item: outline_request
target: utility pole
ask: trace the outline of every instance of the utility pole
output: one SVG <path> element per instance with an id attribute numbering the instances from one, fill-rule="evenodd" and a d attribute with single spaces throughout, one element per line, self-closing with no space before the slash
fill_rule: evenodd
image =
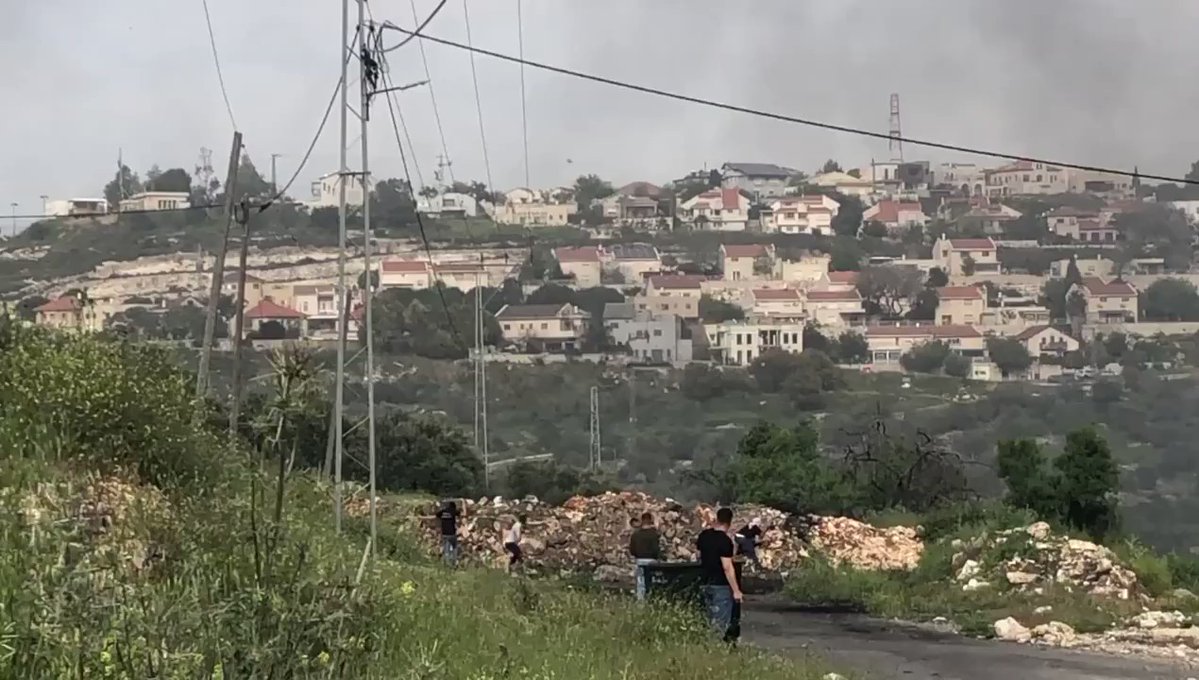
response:
<path id="1" fill-rule="evenodd" d="M 629 425 L 628 447 L 627 456 L 629 461 L 635 460 L 636 455 L 637 422 L 636 399 L 636 369 L 630 366 L 627 379 L 628 383 L 629 409 L 628 421 Z"/>
<path id="2" fill-rule="evenodd" d="M 44 194 L 39 196 L 41 200 L 42 204 L 42 209 L 41 213 L 43 216 L 46 215 L 49 196 Z"/>
<path id="3" fill-rule="evenodd" d="M 229 435 L 232 440 L 238 433 L 242 392 L 244 379 L 242 362 L 244 331 L 243 332 L 248 252 L 250 237 L 250 207 L 248 201 L 244 199 L 240 203 L 236 218 L 242 229 L 239 259 L 237 290 L 235 305 L 235 321 L 233 331 L 230 335 L 233 342 L 234 362 L 232 392 L 229 419 Z"/>
<path id="4" fill-rule="evenodd" d="M 602 450 L 601 431 L 599 409 L 599 398 L 598 387 L 592 386 L 590 389 L 590 440 L 589 467 L 593 470 L 599 470 L 602 462 Z"/>
<path id="5" fill-rule="evenodd" d="M 348 120 L 348 62 L 351 55 L 349 41 L 349 0 L 342 0 L 341 49 L 338 56 L 341 62 L 339 160 L 339 210 L 337 275 L 338 317 L 344 319 L 346 315 L 347 299 L 346 274 L 347 223 L 346 182 L 349 172 L 347 154 Z M 336 353 L 334 419 L 334 499 L 335 531 L 341 533 L 343 508 L 342 493 L 342 466 L 344 450 L 343 431 L 344 393 L 344 376 L 346 345 L 346 324 L 340 327 Z"/>
<path id="6" fill-rule="evenodd" d="M 17 231 L 17 209 L 20 203 L 16 202 L 12 202 L 10 203 L 12 219 L 11 228 L 11 236 L 15 238 Z"/>
<path id="7" fill-rule="evenodd" d="M 202 401 L 207 394 L 210 362 L 215 332 L 215 325 L 224 272 L 224 265 L 228 251 L 229 239 L 233 222 L 238 168 L 242 143 L 242 136 L 240 132 L 234 131 L 225 185 L 225 197 L 224 206 L 226 221 L 223 237 L 219 250 L 214 260 L 203 338 L 196 382 L 196 419 L 200 418 L 204 407 Z"/>
<path id="8" fill-rule="evenodd" d="M 282 154 L 274 153 L 270 154 L 271 166 L 271 177 L 272 195 L 278 195 L 279 191 L 277 181 L 277 173 L 276 162 L 278 158 L 282 157 Z"/>
<path id="9" fill-rule="evenodd" d="M 484 311 L 482 296 L 483 289 L 480 276 L 482 268 L 475 275 L 475 295 L 474 338 L 475 342 L 474 355 L 475 399 L 475 444 L 482 456 L 484 465 L 485 489 L 490 490 L 490 462 L 487 414 L 486 379 L 486 365 Z"/>
<path id="10" fill-rule="evenodd" d="M 374 347 L 372 313 L 373 286 L 372 281 L 370 187 L 368 128 L 372 90 L 378 74 L 374 59 L 369 50 L 365 9 L 365 0 L 357 0 L 358 10 L 358 48 L 360 67 L 359 81 L 361 94 L 360 103 L 361 186 L 363 201 L 363 254 L 365 277 L 364 311 L 366 354 L 365 374 L 367 383 L 368 417 L 368 472 L 370 527 L 370 539 L 369 550 L 372 558 L 376 552 L 377 540 L 376 473 L 376 435 L 374 385 Z"/>

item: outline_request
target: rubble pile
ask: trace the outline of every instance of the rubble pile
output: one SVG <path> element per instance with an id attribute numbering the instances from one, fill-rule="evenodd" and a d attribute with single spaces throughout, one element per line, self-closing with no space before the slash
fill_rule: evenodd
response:
<path id="1" fill-rule="evenodd" d="M 458 501 L 463 513 L 459 523 L 460 548 L 465 559 L 496 565 L 505 561 L 501 543 L 503 519 L 525 515 L 523 545 L 531 567 L 547 570 L 595 572 L 599 578 L 627 577 L 629 559 L 626 546 L 633 529 L 629 522 L 646 511 L 654 515 L 667 561 L 695 560 L 695 535 L 713 520 L 716 508 L 708 505 L 685 506 L 669 499 L 659 499 L 641 492 L 625 491 L 570 499 L 560 506 L 553 506 L 531 497 L 518 500 L 498 498 Z M 812 553 L 804 534 L 821 550 L 827 550 L 833 560 L 866 569 L 912 568 L 918 560 L 923 547 L 912 529 L 880 529 L 842 518 L 809 517 L 800 522 L 808 528 L 800 531 L 794 518 L 785 513 L 761 506 L 735 506 L 735 529 L 757 517 L 764 532 L 757 553 L 763 570 L 783 573 L 801 565 Z M 438 532 L 431 508 L 425 508 L 422 515 L 430 546 L 435 546 Z"/>
<path id="2" fill-rule="evenodd" d="M 1131 618 L 1122 627 L 1100 633 L 1079 633 L 1067 624 L 1057 621 L 1040 624 L 1030 629 L 1011 617 L 996 621 L 993 625 L 994 637 L 1004 641 L 1092 651 L 1121 655 L 1132 655 L 1163 658 L 1179 661 L 1192 668 L 1199 666 L 1199 628 L 1188 627 L 1188 618 L 1179 612 L 1146 611 Z"/>
<path id="3" fill-rule="evenodd" d="M 1087 541 L 1053 535 L 1047 523 L 1037 522 L 1030 526 L 999 532 L 954 545 L 961 550 L 953 556 L 956 580 L 963 583 L 964 590 L 972 590 L 998 583 L 1023 589 L 1035 589 L 1050 584 L 1060 584 L 1072 588 L 1080 588 L 1093 595 L 1128 600 L 1139 596 L 1141 592 L 1136 573 L 1118 563 L 1115 554 L 1106 547 Z M 1006 555 L 998 563 L 987 559 L 993 555 Z"/>
<path id="4" fill-rule="evenodd" d="M 915 529 L 908 527 L 880 528 L 844 517 L 811 517 L 807 536 L 813 547 L 825 555 L 835 565 L 846 564 L 861 570 L 911 570 L 916 567 L 923 553 L 924 546 Z"/>

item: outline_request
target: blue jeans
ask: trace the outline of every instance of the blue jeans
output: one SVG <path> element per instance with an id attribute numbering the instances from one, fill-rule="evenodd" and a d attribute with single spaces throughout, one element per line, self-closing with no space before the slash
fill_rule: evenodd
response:
<path id="1" fill-rule="evenodd" d="M 734 601 L 731 587 L 727 585 L 705 585 L 702 589 L 703 598 L 707 611 L 709 623 L 714 632 L 723 637 L 727 634 L 732 622 L 734 606 Z"/>
<path id="2" fill-rule="evenodd" d="M 443 535 L 441 539 L 441 550 L 444 563 L 450 566 L 455 566 L 458 554 L 458 537 Z"/>
<path id="3" fill-rule="evenodd" d="M 654 564 L 657 560 L 649 559 L 635 559 L 635 567 L 634 571 L 635 577 L 635 587 L 636 599 L 639 601 L 645 601 L 647 594 L 647 582 L 645 571 L 643 567 L 646 565 Z"/>

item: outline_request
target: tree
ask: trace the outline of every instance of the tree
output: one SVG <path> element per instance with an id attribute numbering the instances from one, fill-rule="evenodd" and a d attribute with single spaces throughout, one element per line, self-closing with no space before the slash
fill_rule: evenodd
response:
<path id="1" fill-rule="evenodd" d="M 820 451 L 818 433 L 809 425 L 801 425 L 788 429 L 760 421 L 742 438 L 732 463 L 721 475 L 722 487 L 728 490 L 736 501 L 744 503 L 759 503 L 797 514 L 834 512 L 843 508 L 849 493 L 843 475 L 829 466 Z"/>
<path id="2" fill-rule="evenodd" d="M 868 344 L 864 335 L 851 331 L 844 331 L 837 339 L 836 355 L 840 362 L 850 364 L 862 364 L 869 363 L 871 358 Z"/>
<path id="3" fill-rule="evenodd" d="M 1166 278 L 1157 280 L 1146 289 L 1142 296 L 1142 307 L 1145 319 L 1152 321 L 1199 321 L 1199 292 L 1194 284 L 1184 279 Z"/>
<path id="4" fill-rule="evenodd" d="M 411 185 L 405 180 L 392 178 L 378 182 L 371 197 L 372 215 L 372 223 L 385 227 L 399 226 L 414 222 L 416 206 L 412 196 Z"/>
<path id="5" fill-rule="evenodd" d="M 999 368 L 1005 377 L 1027 370 L 1031 366 L 1033 359 L 1024 344 L 1013 338 L 992 337 L 987 339 L 986 344 L 989 357 Z"/>
<path id="6" fill-rule="evenodd" d="M 939 267 L 934 267 L 929 271 L 926 283 L 926 286 L 932 288 L 937 288 L 944 287 L 949 285 L 949 280 L 945 271 Z"/>
<path id="7" fill-rule="evenodd" d="M 33 295 L 19 301 L 14 308 L 14 314 L 19 319 L 27 321 L 34 321 L 36 318 L 36 309 L 50 301 L 48 298 L 40 295 Z"/>
<path id="8" fill-rule="evenodd" d="M 614 489 L 611 485 L 592 472 L 575 469 L 552 461 L 535 462 L 519 461 L 508 466 L 503 479 L 504 487 L 504 496 L 510 498 L 522 498 L 534 496 L 545 502 L 553 504 L 561 504 L 573 496 L 580 495 L 588 496 L 602 493 Z"/>
<path id="9" fill-rule="evenodd" d="M 822 392 L 836 390 L 843 386 L 844 382 L 839 370 L 826 354 L 818 350 L 810 349 L 798 354 L 787 352 L 780 349 L 770 349 L 755 358 L 749 367 L 749 371 L 762 391 L 772 393 L 783 391 L 791 380 L 790 387 L 803 391 Z M 793 394 L 795 390 L 786 390 Z"/>
<path id="10" fill-rule="evenodd" d="M 612 195 L 615 191 L 610 183 L 593 174 L 580 175 L 576 180 L 574 186 L 575 198 L 579 212 L 584 212 L 591 207 L 594 202 Z"/>
<path id="11" fill-rule="evenodd" d="M 832 218 L 831 227 L 835 234 L 851 238 L 856 238 L 861 230 L 865 208 L 858 197 L 839 194 L 833 194 L 833 198 L 839 203 L 838 213 Z"/>
<path id="12" fill-rule="evenodd" d="M 236 182 L 236 196 L 239 200 L 247 198 L 271 198 L 274 194 L 273 188 L 269 182 L 262 178 L 248 154 L 243 153 L 241 157 Z"/>
<path id="13" fill-rule="evenodd" d="M 183 168 L 172 168 L 153 176 L 147 175 L 146 190 L 151 191 L 177 192 L 190 193 L 192 178 Z"/>
<path id="14" fill-rule="evenodd" d="M 976 261 L 969 255 L 965 255 L 961 261 L 961 267 L 963 275 L 968 276 L 973 276 L 976 270 Z"/>
<path id="15" fill-rule="evenodd" d="M 862 269 L 856 285 L 866 304 L 868 313 L 885 315 L 893 318 L 900 316 L 902 312 L 922 289 L 920 272 L 912 268 L 888 266 L 869 266 Z"/>
<path id="16" fill-rule="evenodd" d="M 1134 258 L 1145 256 L 1162 257 L 1169 271 L 1187 271 L 1192 261 L 1193 234 L 1192 229 L 1185 215 L 1165 204 L 1138 204 L 1137 209 L 1118 214 L 1114 219 L 1114 226 L 1123 235 L 1124 241 L 1118 256 L 1118 264 L 1121 268 Z"/>
<path id="17" fill-rule="evenodd" d="M 136 194 L 143 190 L 141 182 L 137 174 L 130 170 L 129 166 L 121 165 L 114 177 L 105 187 L 103 192 L 111 210 L 117 210 L 121 200 Z"/>
<path id="18" fill-rule="evenodd" d="M 480 490 L 483 477 L 483 463 L 468 444 L 464 433 L 458 428 L 441 419 L 429 417 L 411 417 L 400 412 L 389 412 L 378 424 L 377 482 L 380 489 L 393 491 L 416 490 L 444 496 L 472 496 Z"/>
<path id="19" fill-rule="evenodd" d="M 1119 487 L 1119 471 L 1106 440 L 1091 427 L 1068 433 L 1064 453 L 1053 462 L 1059 477 L 1057 494 L 1061 519 L 1070 525 L 1084 531 L 1097 540 L 1101 540 L 1117 528 L 1118 520 L 1116 495 Z"/>
<path id="20" fill-rule="evenodd" d="M 824 163 L 820 173 L 842 172 L 842 168 L 837 161 L 830 159 Z"/>
<path id="21" fill-rule="evenodd" d="M 1031 509 L 1038 517 L 1049 519 L 1057 516 L 1055 483 L 1047 467 L 1048 459 L 1038 444 L 1032 439 L 1002 440 L 998 443 L 996 461 L 999 476 L 1005 483 L 1008 490 L 1004 500 L 1011 507 Z"/>
<path id="22" fill-rule="evenodd" d="M 701 402 L 719 398 L 733 392 L 747 392 L 752 388 L 742 371 L 726 371 L 708 364 L 690 363 L 685 366 L 680 379 L 680 389 L 687 398 Z"/>
<path id="23" fill-rule="evenodd" d="M 939 296 L 935 288 L 927 287 L 917 294 L 907 314 L 907 318 L 911 320 L 924 321 L 933 321 L 936 317 L 936 311 L 939 304 Z"/>
<path id="24" fill-rule="evenodd" d="M 699 303 L 699 314 L 704 323 L 720 323 L 725 321 L 740 320 L 745 318 L 745 310 L 737 305 L 722 301 L 705 294 L 701 296 Z"/>
<path id="25" fill-rule="evenodd" d="M 866 222 L 862 230 L 862 235 L 874 238 L 886 238 L 888 235 L 888 231 L 886 225 L 876 220 L 871 220 Z"/>
<path id="26" fill-rule="evenodd" d="M 949 376 L 964 379 L 970 376 L 972 368 L 971 361 L 967 358 L 959 354 L 950 354 L 944 359 L 942 371 Z"/>
<path id="27" fill-rule="evenodd" d="M 900 363 L 905 370 L 924 373 L 935 373 L 941 370 L 945 360 L 950 353 L 950 348 L 945 344 L 939 341 L 932 341 L 923 343 L 914 347 L 908 352 L 901 356 Z"/>
<path id="28" fill-rule="evenodd" d="M 811 349 L 820 351 L 831 354 L 835 354 L 834 350 L 833 341 L 823 334 L 816 323 L 812 322 L 808 322 L 804 327 L 802 335 L 802 347 L 805 349 Z"/>
<path id="29" fill-rule="evenodd" d="M 436 187 L 429 185 L 425 185 L 427 186 L 422 187 L 418 193 L 420 197 L 427 198 L 432 198 L 438 195 L 438 191 Z"/>
<path id="30" fill-rule="evenodd" d="M 549 305 L 574 304 L 575 300 L 575 291 L 567 286 L 554 283 L 548 283 L 538 288 L 528 295 L 525 304 L 534 305 Z"/>

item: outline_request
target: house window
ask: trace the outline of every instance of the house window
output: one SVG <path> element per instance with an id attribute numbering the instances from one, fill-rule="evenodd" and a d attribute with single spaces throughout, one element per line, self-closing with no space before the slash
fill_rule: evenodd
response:
<path id="1" fill-rule="evenodd" d="M 541 323 L 541 329 L 543 330 L 547 330 L 548 328 L 548 323 L 543 323 L 545 322 Z"/>
<path id="2" fill-rule="evenodd" d="M 510 324 L 506 323 L 504 324 L 503 325 L 503 330 L 508 331 L 512 330 L 511 329 Z"/>
<path id="3" fill-rule="evenodd" d="M 659 329 L 654 329 L 653 332 L 653 336 L 655 337 L 659 337 L 662 335 L 662 331 Z"/>

